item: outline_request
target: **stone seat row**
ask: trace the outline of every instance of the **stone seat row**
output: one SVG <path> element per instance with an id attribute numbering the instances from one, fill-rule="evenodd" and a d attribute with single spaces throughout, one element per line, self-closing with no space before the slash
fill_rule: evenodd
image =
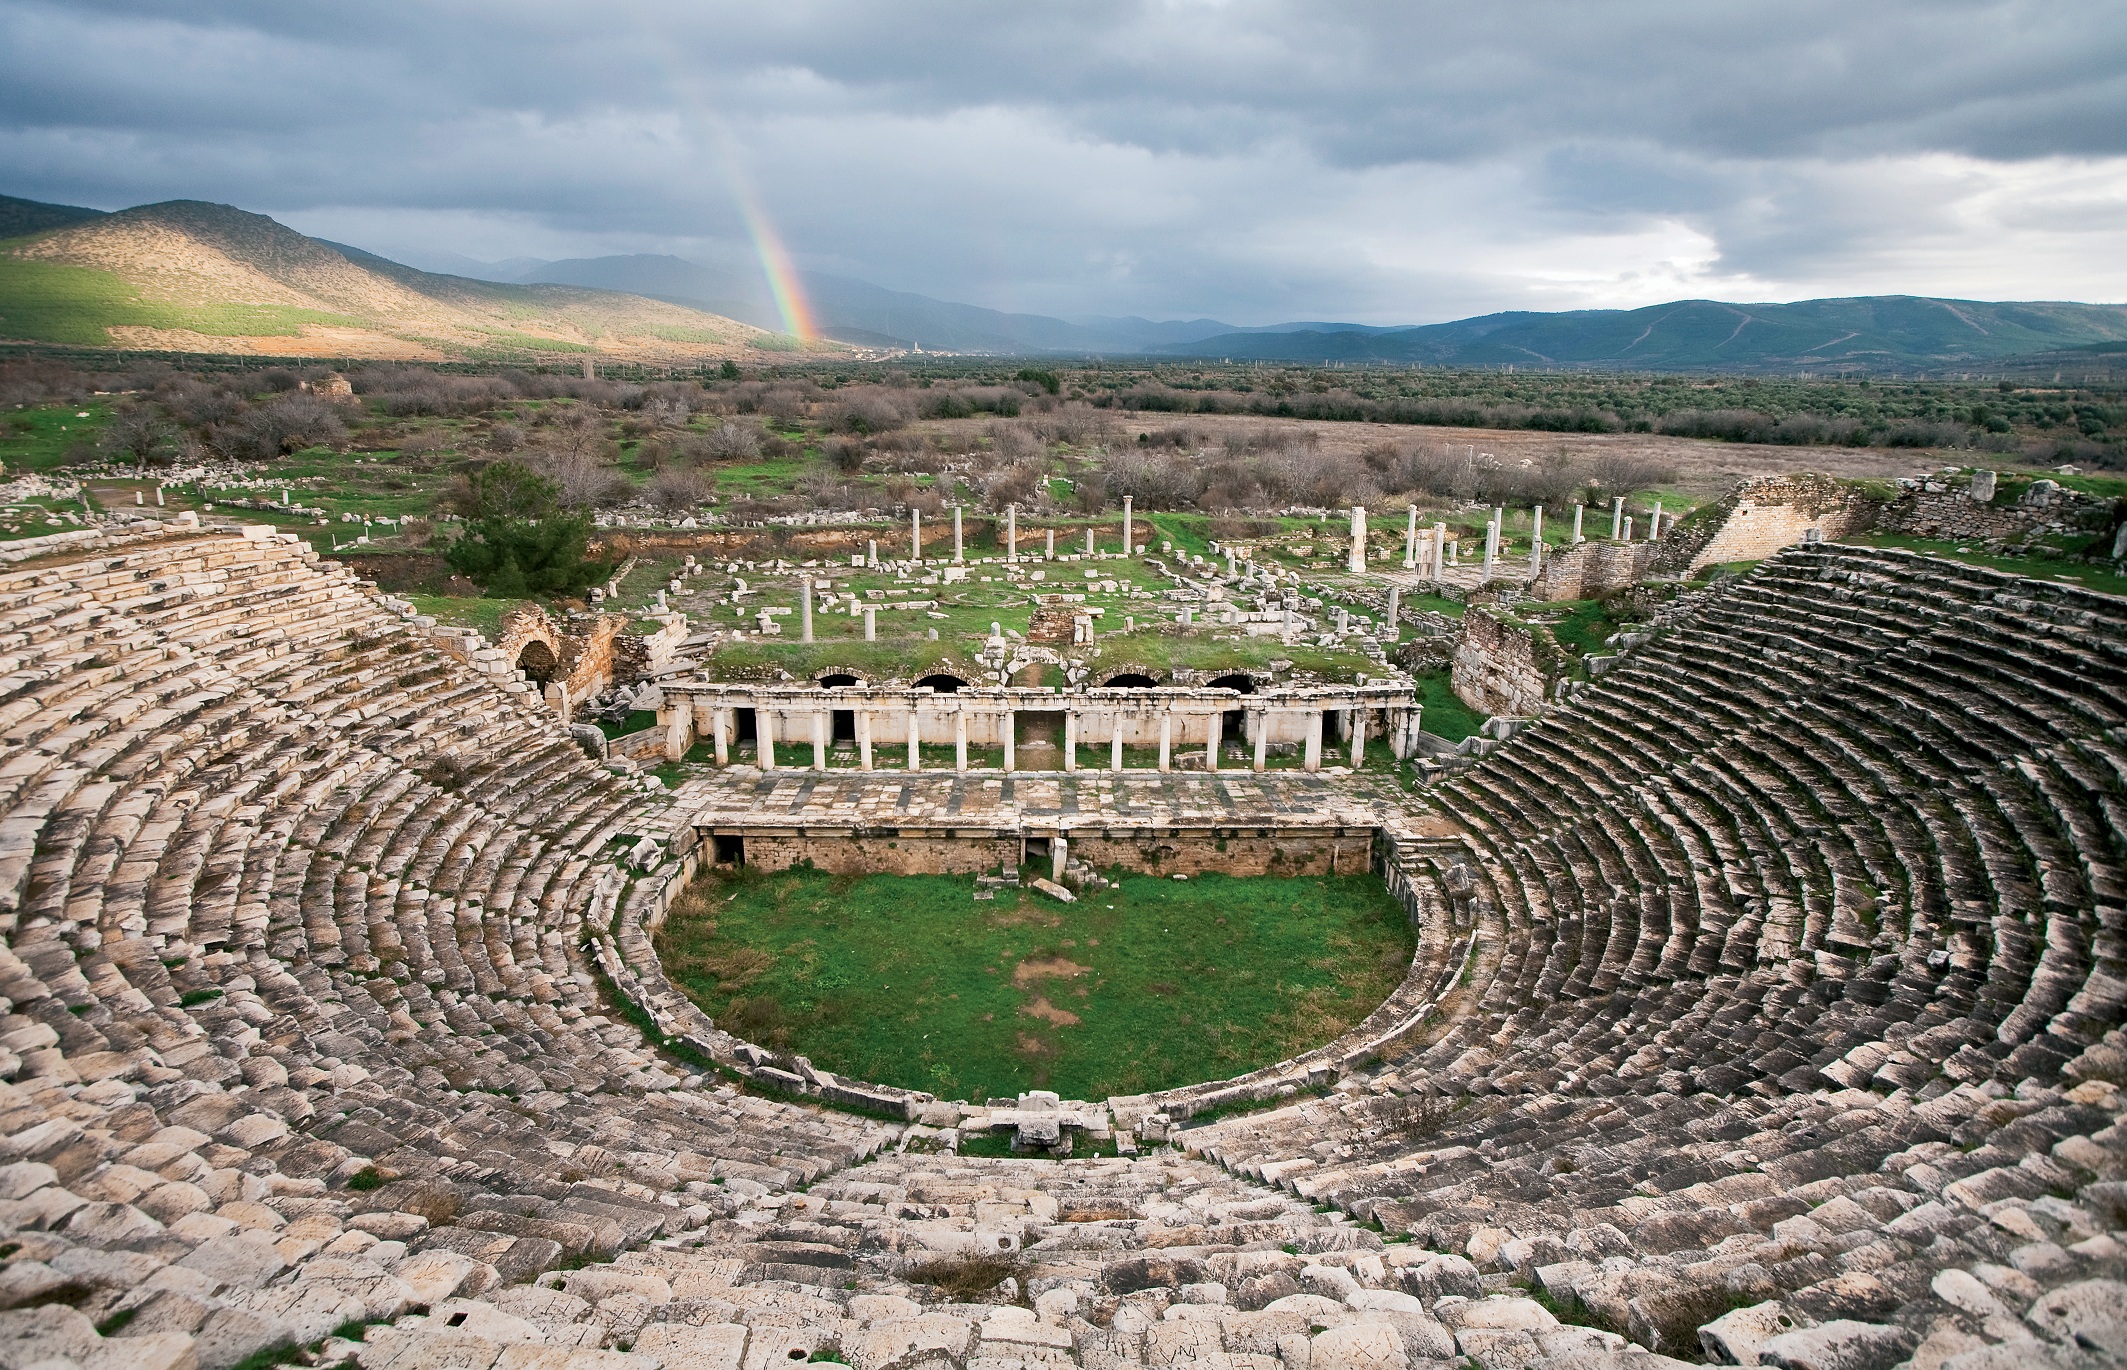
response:
<path id="1" fill-rule="evenodd" d="M 2114 1199 L 2117 1137 L 2121 979 L 2118 727 L 2119 608 L 2051 594 L 2036 613 L 2003 587 L 1904 558 L 1834 548 L 1792 553 L 1672 616 L 1654 641 L 1432 797 L 1465 834 L 1463 854 L 1432 849 L 1439 887 L 1457 889 L 1491 941 L 1438 1033 L 1327 1100 L 1182 1133 L 1192 1152 L 1480 1257 L 1575 1302 L 1656 1350 L 1697 1350 L 1697 1334 L 1739 1297 L 1775 1297 L 1800 1322 L 1857 1320 L 1953 1351 L 2000 1343 L 2013 1327 L 1971 1314 L 2013 1318 L 2062 1278 L 2117 1278 Z M 1790 1223 L 1839 1199 L 1844 1239 Z M 2055 1117 L 2040 1147 L 2006 1141 L 2021 1119 Z M 1706 1185 L 1733 1195 L 1726 1218 L 1685 1221 L 1713 1198 Z"/>
<path id="2" fill-rule="evenodd" d="M 629 1029 L 606 1019 L 576 950 L 584 915 L 614 876 L 604 854 L 635 793 L 588 762 L 548 719 L 438 656 L 346 578 L 305 570 L 276 545 L 247 543 L 216 566 L 233 597 L 256 570 L 262 604 L 294 602 L 301 612 L 269 652 L 223 628 L 214 597 L 156 601 L 152 629 L 70 607 L 113 641 L 126 634 L 134 673 L 119 677 L 75 659 L 23 688 L 43 723 L 13 737 L 0 773 L 18 778 L 1 824 L 22 864 L 0 992 L 8 997 L 0 1075 L 63 1096 L 72 1128 L 107 1134 L 110 1113 L 228 1099 L 246 1119 L 247 1172 L 293 1192 L 334 1194 L 366 1167 L 497 1215 L 467 1229 L 438 1225 L 472 1266 L 531 1273 L 566 1256 L 537 1231 L 577 1185 L 628 1185 L 662 1209 L 723 1174 L 798 1184 L 877 1149 L 880 1128 L 683 1084 Z M 165 1217 L 119 1213 L 128 1240 L 164 1241 Z M 105 1143 L 83 1153 L 90 1179 L 118 1164 Z M 137 547 L 132 575 L 156 576 L 155 547 Z M 189 636 L 187 610 L 218 616 Z M 185 1170 L 207 1137 L 167 1164 Z"/>

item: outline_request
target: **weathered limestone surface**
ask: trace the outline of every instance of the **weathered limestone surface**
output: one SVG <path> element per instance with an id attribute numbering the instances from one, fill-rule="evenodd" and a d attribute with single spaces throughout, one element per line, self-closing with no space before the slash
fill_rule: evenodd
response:
<path id="1" fill-rule="evenodd" d="M 1539 712 L 1548 697 L 1563 660 L 1554 642 L 1525 625 L 1513 621 L 1503 612 L 1471 605 L 1464 614 L 1451 661 L 1451 684 L 1457 696 L 1480 713 L 1521 718 Z"/>
<path id="2" fill-rule="evenodd" d="M 1873 526 L 1878 512 L 1876 502 L 1828 477 L 1804 474 L 1743 480 L 1721 500 L 1699 510 L 1659 544 L 1652 563 L 1656 570 L 1689 574 L 1703 566 L 1760 560 L 1786 548 L 1809 540 L 1831 542 Z"/>

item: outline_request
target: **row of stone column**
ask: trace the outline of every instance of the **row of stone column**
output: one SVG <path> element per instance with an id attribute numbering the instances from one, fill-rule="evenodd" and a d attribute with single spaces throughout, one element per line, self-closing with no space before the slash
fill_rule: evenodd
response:
<path id="1" fill-rule="evenodd" d="M 1429 531 L 1419 529 L 1417 505 L 1408 505 L 1403 568 L 1422 572 L 1435 581 L 1443 580 L 1446 567 L 1447 528 L 1444 522 L 1435 522 Z M 1363 506 L 1353 506 L 1351 513 L 1351 541 L 1347 569 L 1355 574 L 1366 571 L 1367 512 Z M 1487 522 L 1483 568 L 1486 579 L 1491 576 L 1499 558 L 1505 507 L 1495 507 Z M 1546 548 L 1542 536 L 1544 507 L 1533 507 L 1529 570 L 1532 575 L 1540 571 Z M 1611 540 L 1632 541 L 1635 521 L 1624 513 L 1624 496 L 1613 498 Z M 1663 501 L 1656 500 L 1648 519 L 1647 540 L 1658 540 L 1664 527 Z M 1574 504 L 1571 544 L 1584 543 L 1583 524 L 1584 504 Z"/>
<path id="2" fill-rule="evenodd" d="M 1175 718 L 1197 716 L 1206 719 L 1207 770 L 1218 771 L 1224 712 L 1190 715 L 1166 711 L 1161 713 L 1157 771 L 1169 772 L 1176 741 Z M 1301 710 L 1255 709 L 1258 716 L 1299 711 L 1308 717 L 1303 754 L 1303 769 L 1314 772 L 1323 764 L 1325 711 L 1318 708 Z M 813 769 L 827 770 L 834 709 L 809 711 L 809 739 L 790 739 L 787 745 L 811 744 Z M 775 710 L 755 706 L 756 755 L 762 770 L 777 770 Z M 734 706 L 711 709 L 710 732 L 716 765 L 728 766 L 734 741 Z M 873 709 L 855 709 L 854 721 L 860 771 L 874 770 Z M 1353 708 L 1348 760 L 1355 769 L 1363 764 L 1373 710 L 1363 707 Z M 1078 770 L 1079 712 L 1066 710 L 1064 714 L 1063 770 Z M 919 711 L 911 706 L 906 712 L 907 772 L 921 772 Z M 967 771 L 969 710 L 950 710 L 954 719 L 955 771 Z M 1016 771 L 1016 710 L 1004 710 L 1002 770 Z M 1124 714 L 1118 711 L 1110 736 L 1110 770 L 1124 771 Z M 1252 771 L 1266 770 L 1270 730 L 1262 717 L 1256 732 Z"/>
<path id="3" fill-rule="evenodd" d="M 956 564 L 964 563 L 963 506 L 955 505 L 952 512 L 952 561 Z M 1123 503 L 1123 549 L 1125 556 L 1134 552 L 1133 496 L 1125 496 Z M 1007 561 L 1015 564 L 1018 560 L 1016 516 L 1017 506 L 1011 503 L 1006 510 L 1007 535 L 1006 539 Z M 911 508 L 912 561 L 922 562 L 922 519 L 920 510 Z M 1053 559 L 1055 552 L 1055 531 L 1049 528 L 1046 532 L 1045 557 Z M 1095 532 L 1090 526 L 1086 531 L 1085 553 L 1089 556 L 1095 555 Z M 876 542 L 873 542 L 868 559 L 871 565 L 877 565 Z"/>

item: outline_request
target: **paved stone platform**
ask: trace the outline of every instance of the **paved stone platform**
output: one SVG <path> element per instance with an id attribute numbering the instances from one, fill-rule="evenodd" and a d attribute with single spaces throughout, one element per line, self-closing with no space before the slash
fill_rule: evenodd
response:
<path id="1" fill-rule="evenodd" d="M 1369 826 L 1415 815 L 1418 803 L 1387 779 L 1336 772 L 1199 774 L 1108 772 L 1026 774 L 760 771 L 751 767 L 735 767 L 681 784 L 665 821 L 672 827 L 751 819 L 787 824 L 924 825 L 1009 829 L 1046 824 L 1066 826 Z"/>

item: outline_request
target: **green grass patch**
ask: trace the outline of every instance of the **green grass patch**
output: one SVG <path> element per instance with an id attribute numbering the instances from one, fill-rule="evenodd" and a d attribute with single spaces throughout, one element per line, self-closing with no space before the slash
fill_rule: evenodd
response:
<path id="1" fill-rule="evenodd" d="M 1612 616 L 1605 601 L 1573 601 L 1564 618 L 1550 624 L 1552 635 L 1562 648 L 1581 655 L 1606 652 L 1605 639 L 1617 632 L 1620 625 Z"/>
<path id="2" fill-rule="evenodd" d="M 501 621 L 504 615 L 525 601 L 505 598 L 480 598 L 409 593 L 403 596 L 421 614 L 435 617 L 440 624 L 476 629 L 492 643 L 499 635 Z"/>
<path id="3" fill-rule="evenodd" d="M 647 729 L 656 723 L 655 711 L 635 710 L 630 712 L 625 720 L 617 723 L 602 719 L 597 724 L 604 736 L 610 740 Z"/>
<path id="4" fill-rule="evenodd" d="M 17 340 L 109 346 L 114 342 L 107 329 L 118 326 L 185 329 L 211 336 L 298 336 L 306 324 L 362 327 L 365 321 L 346 316 L 288 306 L 219 304 L 185 305 L 141 300 L 137 288 L 115 274 L 85 267 L 0 255 L 0 335 Z"/>
<path id="5" fill-rule="evenodd" d="M 817 1065 L 860 1078 L 974 1100 L 1046 1087 L 1072 1097 L 1097 1098 L 1229 1076 L 1326 1042 L 1373 1010 L 1401 980 L 1412 952 L 1411 934 L 1400 906 L 1373 875 L 1297 879 L 1124 876 L 1120 888 L 1067 906 L 1028 891 L 1002 890 L 994 901 L 976 902 L 972 880 L 958 877 L 841 877 L 801 870 L 776 874 L 707 872 L 678 900 L 657 941 L 664 968 L 721 1026 L 759 1043 L 806 1053 Z"/>
<path id="6" fill-rule="evenodd" d="M 1454 694 L 1448 675 L 1442 673 L 1417 677 L 1415 682 L 1420 692 L 1422 730 L 1450 741 L 1459 741 L 1477 733 L 1484 722 L 1484 716 L 1472 709 Z"/>
<path id="7" fill-rule="evenodd" d="M 82 443 L 94 444 L 112 414 L 108 406 L 99 401 L 83 405 L 29 407 L 0 411 L 0 461 L 9 473 L 50 472 L 61 466 L 68 450 Z M 0 312 L 0 332 L 5 332 L 6 316 Z"/>
<path id="8" fill-rule="evenodd" d="M 1405 595 L 1400 602 L 1400 607 L 1407 612 L 1423 610 L 1438 613 L 1450 618 L 1459 620 L 1465 612 L 1464 603 L 1441 596 L 1426 594 Z"/>
<path id="9" fill-rule="evenodd" d="M 764 498 L 792 492 L 803 477 L 817 465 L 800 457 L 788 457 L 712 466 L 704 469 L 722 498 Z M 926 528 L 926 542 L 932 531 Z M 949 525 L 945 536 L 950 537 Z"/>

